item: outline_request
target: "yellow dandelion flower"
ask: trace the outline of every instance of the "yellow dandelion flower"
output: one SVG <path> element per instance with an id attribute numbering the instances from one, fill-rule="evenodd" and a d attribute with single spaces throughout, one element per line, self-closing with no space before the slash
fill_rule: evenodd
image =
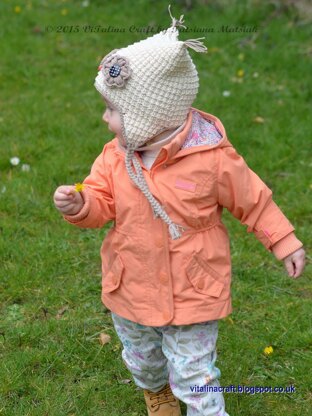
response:
<path id="1" fill-rule="evenodd" d="M 21 11 L 21 7 L 19 6 L 15 6 L 14 9 L 15 14 L 16 13 L 20 13 Z"/>
<path id="2" fill-rule="evenodd" d="M 75 191 L 80 193 L 81 192 L 82 192 L 85 187 L 85 185 L 81 183 L 76 183 L 75 186 Z"/>
<path id="3" fill-rule="evenodd" d="M 237 76 L 241 78 L 244 76 L 244 70 L 243 69 L 239 69 L 237 72 Z"/>
<path id="4" fill-rule="evenodd" d="M 68 10 L 66 9 L 62 9 L 61 11 L 61 15 L 65 16 L 66 15 L 68 14 Z"/>
<path id="5" fill-rule="evenodd" d="M 269 355 L 273 353 L 273 347 L 271 346 L 267 346 L 269 347 L 265 347 L 264 350 L 263 349 L 265 355 Z"/>

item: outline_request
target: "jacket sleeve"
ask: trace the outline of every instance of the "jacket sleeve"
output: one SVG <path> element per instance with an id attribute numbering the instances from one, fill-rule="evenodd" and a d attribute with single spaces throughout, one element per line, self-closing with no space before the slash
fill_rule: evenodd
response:
<path id="1" fill-rule="evenodd" d="M 294 233 L 294 228 L 279 208 L 272 199 L 272 192 L 260 178 L 249 168 L 244 160 L 236 151 L 233 147 L 226 147 L 217 149 L 217 171 L 218 203 L 229 210 L 235 218 L 239 219 L 242 224 L 247 225 L 247 232 L 253 232 L 259 241 L 280 260 L 286 257 L 302 247 L 302 243 L 297 239 Z"/>
<path id="2" fill-rule="evenodd" d="M 104 147 L 103 152 L 99 155 L 93 164 L 89 176 L 87 176 L 83 182 L 85 186 L 81 194 L 84 200 L 84 204 L 81 210 L 76 215 L 65 215 L 63 216 L 66 221 L 82 228 L 99 228 L 104 226 L 108 222 L 115 219 L 116 214 L 115 209 L 115 204 L 112 187 L 112 175 L 105 159 L 107 152 L 105 146 Z"/>

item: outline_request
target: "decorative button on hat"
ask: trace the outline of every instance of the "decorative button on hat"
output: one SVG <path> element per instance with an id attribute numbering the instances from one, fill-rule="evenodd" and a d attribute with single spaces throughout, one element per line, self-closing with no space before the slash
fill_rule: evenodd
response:
<path id="1" fill-rule="evenodd" d="M 171 27 L 159 33 L 121 49 L 115 49 L 103 58 L 98 68 L 98 73 L 94 84 L 97 90 L 119 111 L 122 125 L 122 133 L 126 148 L 125 165 L 130 178 L 134 183 L 145 195 L 152 207 L 155 217 L 159 217 L 167 223 L 172 240 L 181 237 L 182 227 L 174 223 L 167 214 L 164 209 L 151 193 L 145 180 L 140 163 L 133 153 L 153 137 L 167 130 L 179 127 L 186 119 L 198 91 L 199 82 L 197 70 L 188 52 L 187 47 L 199 52 L 206 52 L 207 48 L 200 40 L 205 38 L 193 39 L 183 41 L 179 40 L 177 27 L 181 26 L 185 28 L 182 15 L 179 20 L 173 17 L 169 7 L 169 11 L 172 21 Z"/>
<path id="2" fill-rule="evenodd" d="M 106 85 L 110 87 L 114 85 L 118 87 L 124 87 L 125 81 L 129 78 L 131 74 L 131 70 L 128 59 L 117 55 L 113 55 L 114 50 L 109 54 L 105 57 L 103 59 L 100 64 L 98 69 L 101 70 L 104 77 L 104 81 Z"/>

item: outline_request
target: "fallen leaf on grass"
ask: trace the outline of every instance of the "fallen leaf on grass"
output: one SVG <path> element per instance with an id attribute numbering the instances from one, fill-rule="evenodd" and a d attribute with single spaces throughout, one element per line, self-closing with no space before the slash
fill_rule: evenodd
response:
<path id="1" fill-rule="evenodd" d="M 42 33 L 42 30 L 40 26 L 34 26 L 32 29 L 32 33 Z"/>
<path id="2" fill-rule="evenodd" d="M 256 123 L 263 124 L 265 122 L 264 118 L 263 118 L 259 116 L 256 117 L 252 120 Z"/>
<path id="3" fill-rule="evenodd" d="M 69 309 L 67 305 L 64 306 L 60 309 L 59 310 L 56 316 L 56 319 L 61 319 L 63 314 Z"/>
<path id="4" fill-rule="evenodd" d="M 110 335 L 103 333 L 101 333 L 99 337 L 99 342 L 100 340 L 101 345 L 104 345 L 110 342 L 111 340 L 111 339 Z"/>
<path id="5" fill-rule="evenodd" d="M 123 380 L 119 380 L 119 383 L 123 384 L 127 384 L 131 383 L 132 380 L 130 379 L 121 379 Z"/>

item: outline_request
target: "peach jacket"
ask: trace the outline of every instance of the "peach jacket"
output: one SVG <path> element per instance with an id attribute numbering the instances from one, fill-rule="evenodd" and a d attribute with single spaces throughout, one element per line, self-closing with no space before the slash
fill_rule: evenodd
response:
<path id="1" fill-rule="evenodd" d="M 294 228 L 272 199 L 272 192 L 265 184 L 247 165 L 228 140 L 224 127 L 218 118 L 208 113 L 192 108 L 188 115 L 185 126 L 168 144 L 164 145 L 150 169 L 146 169 L 137 152 L 147 183 L 153 195 L 159 200 L 174 223 L 182 225 L 185 230 L 180 239 L 172 240 L 169 235 L 167 225 L 159 218 L 155 219 L 149 202 L 128 176 L 124 161 L 125 152 L 116 137 L 105 145 L 102 152 L 95 161 L 88 177 L 84 180 L 85 188 L 82 192 L 84 206 L 77 215 L 63 217 L 69 222 L 83 228 L 98 228 L 113 220 L 113 226 L 109 229 L 101 247 L 102 269 L 102 301 L 107 308 L 125 318 L 147 326 L 180 325 L 222 318 L 231 313 L 231 264 L 229 239 L 226 227 L 221 220 L 223 207 L 229 210 L 268 250 L 273 252 L 277 259 L 282 259 L 302 247 L 302 243 L 295 237 Z M 219 140 L 209 138 L 209 134 L 202 130 L 201 139 L 189 146 L 182 147 L 192 130 L 195 115 L 203 120 L 208 127 L 213 126 L 220 136 Z"/>

